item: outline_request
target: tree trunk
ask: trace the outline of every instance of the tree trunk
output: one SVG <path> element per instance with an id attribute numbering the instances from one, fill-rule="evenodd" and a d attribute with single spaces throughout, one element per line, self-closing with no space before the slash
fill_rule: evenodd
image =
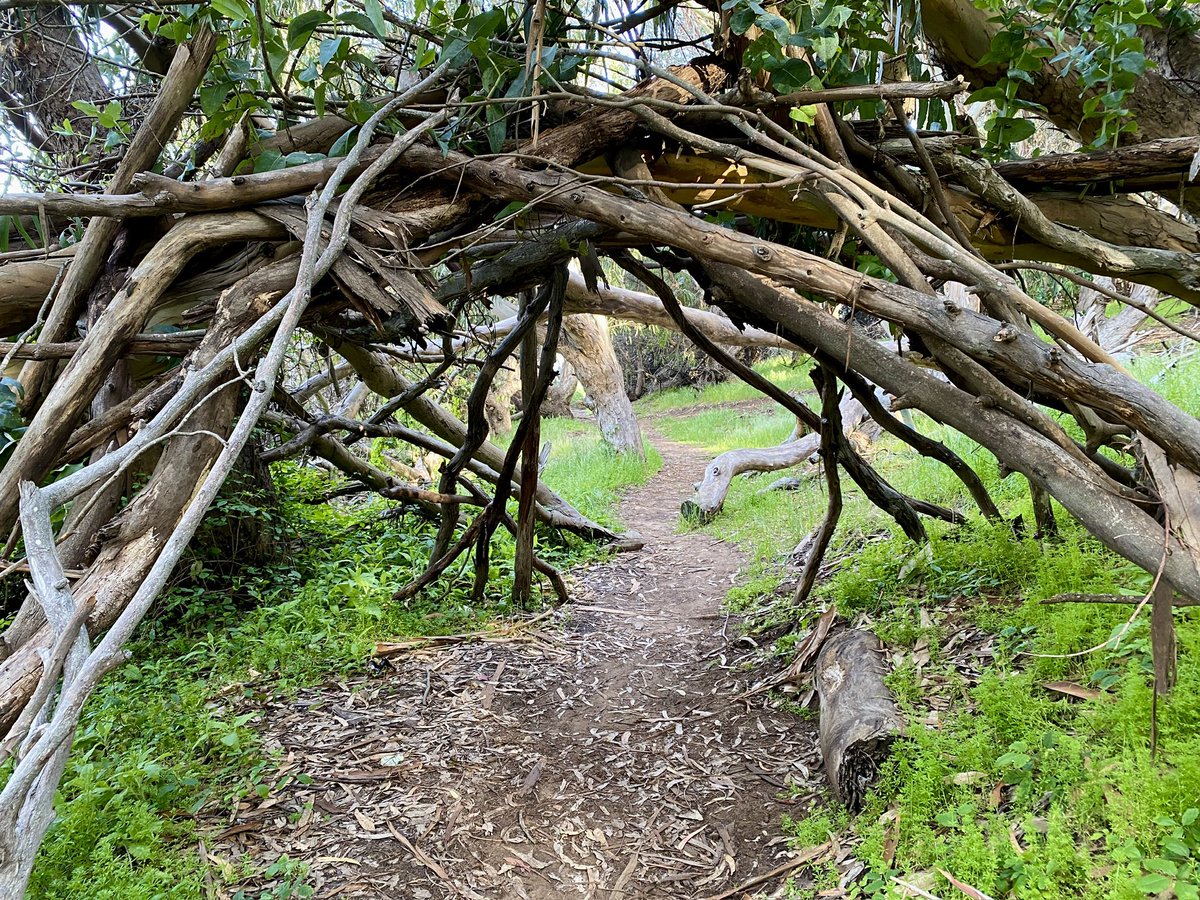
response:
<path id="1" fill-rule="evenodd" d="M 83 149 L 92 130 L 90 117 L 72 104 L 79 100 L 91 102 L 102 109 L 111 93 L 102 78 L 95 60 L 85 51 L 65 6 L 41 4 L 18 11 L 10 10 L 0 14 L 0 22 L 16 36 L 0 44 L 0 100 L 8 116 L 31 144 L 46 152 L 65 155 L 71 160 Z M 71 125 L 72 134 L 55 133 L 65 120 Z"/>
<path id="2" fill-rule="evenodd" d="M 516 369 L 516 360 L 512 359 L 502 367 L 494 379 L 485 402 L 484 410 L 490 433 L 494 435 L 504 435 L 512 430 L 513 399 L 520 389 L 520 381 Z"/>
<path id="3" fill-rule="evenodd" d="M 607 321 L 599 316 L 578 314 L 564 317 L 562 352 L 572 365 L 582 385 L 594 404 L 597 419 L 604 441 L 617 452 L 632 452 L 642 459 L 645 455 L 639 426 L 631 402 L 625 392 L 623 375 L 614 350 Z"/>
<path id="4" fill-rule="evenodd" d="M 579 379 L 575 374 L 573 366 L 560 356 L 557 375 L 552 383 L 542 406 L 542 416 L 548 418 L 553 417 L 572 418 L 573 414 L 571 403 L 579 383 Z"/>
<path id="5" fill-rule="evenodd" d="M 887 672 L 879 640 L 870 632 L 849 628 L 827 639 L 817 659 L 814 681 L 820 701 L 819 738 L 824 766 L 834 797 L 853 811 L 860 809 L 865 794 L 877 777 L 880 764 L 886 759 L 892 743 L 904 730 L 905 722 L 884 679 Z"/>

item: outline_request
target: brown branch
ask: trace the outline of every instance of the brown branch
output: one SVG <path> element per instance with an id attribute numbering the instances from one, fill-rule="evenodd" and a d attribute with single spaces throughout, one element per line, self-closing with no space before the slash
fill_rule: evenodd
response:
<path id="1" fill-rule="evenodd" d="M 815 584 L 820 566 L 837 526 L 843 506 L 841 486 L 838 471 L 839 443 L 845 440 L 842 431 L 837 383 L 832 374 L 815 368 L 810 374 L 822 397 L 821 434 L 821 447 L 820 451 L 828 495 L 826 512 L 804 565 L 793 599 L 793 605 L 798 606 L 806 602 Z"/>
<path id="2" fill-rule="evenodd" d="M 803 91 L 760 99 L 752 103 L 752 107 L 787 106 L 801 106 L 821 103 L 848 102 L 865 100 L 920 99 L 948 99 L 971 89 L 961 76 L 951 81 L 935 82 L 908 82 L 866 85 L 857 85 L 809 91 Z"/>
<path id="3" fill-rule="evenodd" d="M 166 355 L 177 356 L 185 354 L 195 347 L 206 333 L 201 330 L 160 334 L 137 334 L 120 349 L 127 355 Z M 0 354 L 11 353 L 14 359 L 38 360 L 65 359 L 72 358 L 82 345 L 82 341 L 24 344 L 0 341 Z"/>

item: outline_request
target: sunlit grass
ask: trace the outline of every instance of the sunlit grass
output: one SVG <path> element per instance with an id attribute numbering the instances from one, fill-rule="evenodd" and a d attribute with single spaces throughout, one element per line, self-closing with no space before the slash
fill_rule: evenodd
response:
<path id="1" fill-rule="evenodd" d="M 746 447 L 770 447 L 785 441 L 795 428 L 795 417 L 777 407 L 746 409 L 709 409 L 684 416 L 665 415 L 653 421 L 653 427 L 669 439 L 697 446 L 714 455 L 730 450 Z"/>
<path id="2" fill-rule="evenodd" d="M 584 515 L 610 527 L 624 527 L 616 512 L 622 491 L 644 483 L 658 471 L 662 463 L 660 454 L 648 441 L 644 443 L 646 458 L 642 460 L 632 453 L 617 453 L 603 443 L 598 429 L 593 423 L 567 419 L 547 419 L 542 424 L 542 444 L 550 443 L 550 455 L 543 473 L 545 483 L 578 508 Z"/>
<path id="3" fill-rule="evenodd" d="M 759 391 L 734 376 L 727 380 L 701 388 L 678 388 L 656 392 L 640 399 L 635 404 L 635 409 L 641 414 L 651 414 L 668 410 L 697 406 L 711 406 L 765 398 Z M 810 365 L 808 359 L 794 354 L 782 354 L 768 359 L 753 366 L 755 370 L 780 387 L 790 392 L 804 392 L 812 389 L 812 383 L 808 375 Z"/>

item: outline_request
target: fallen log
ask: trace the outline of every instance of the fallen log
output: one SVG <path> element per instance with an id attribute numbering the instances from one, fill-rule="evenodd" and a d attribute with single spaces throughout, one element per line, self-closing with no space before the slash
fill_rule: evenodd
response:
<path id="1" fill-rule="evenodd" d="M 715 458 L 707 467 L 693 497 L 682 504 L 681 511 L 684 517 L 705 523 L 710 521 L 720 512 L 733 478 L 742 473 L 776 471 L 803 464 L 816 454 L 820 447 L 820 434 L 809 434 L 773 447 L 765 448 L 745 448 L 728 451 Z M 841 401 L 840 408 L 845 433 L 848 435 L 868 419 L 866 409 L 848 392 Z"/>
<path id="2" fill-rule="evenodd" d="M 815 675 L 815 686 L 820 700 L 819 741 L 827 777 L 834 797 L 853 811 L 860 809 L 866 792 L 874 782 L 893 742 L 904 730 L 905 722 L 892 694 L 883 681 L 886 671 L 879 639 L 868 631 L 847 628 L 827 639 L 817 659 Z"/>

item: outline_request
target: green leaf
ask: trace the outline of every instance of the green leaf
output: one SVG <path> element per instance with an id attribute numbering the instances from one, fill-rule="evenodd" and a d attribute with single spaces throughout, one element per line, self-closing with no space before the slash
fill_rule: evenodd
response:
<path id="1" fill-rule="evenodd" d="M 505 24 L 506 20 L 504 9 L 498 5 L 470 18 L 465 25 L 464 32 L 468 41 L 474 41 L 481 38 L 489 39 Z"/>
<path id="2" fill-rule="evenodd" d="M 486 106 L 485 113 L 488 125 L 486 130 L 490 151 L 497 154 L 501 150 L 507 134 L 507 120 L 506 115 L 507 107 L 497 104 Z"/>
<path id="3" fill-rule="evenodd" d="M 231 86 L 227 81 L 220 84 L 202 86 L 199 92 L 201 110 L 207 116 L 212 116 L 222 108 Z"/>
<path id="4" fill-rule="evenodd" d="M 236 22 L 249 21 L 252 16 L 252 12 L 245 0 L 211 0 L 210 7 L 224 17 Z"/>
<path id="5" fill-rule="evenodd" d="M 1002 755 L 996 760 L 996 764 L 1001 767 L 1024 768 L 1030 764 L 1032 760 L 1029 755 L 1021 752 L 1010 751 Z"/>
<path id="6" fill-rule="evenodd" d="M 1149 874 L 1139 878 L 1135 884 L 1137 889 L 1147 894 L 1157 894 L 1167 889 L 1171 884 L 1171 879 L 1161 874 Z"/>
<path id="7" fill-rule="evenodd" d="M 374 32 L 376 36 L 382 39 L 386 36 L 388 29 L 384 14 L 383 8 L 380 0 L 365 0 L 365 12 L 374 27 Z"/>
<path id="8" fill-rule="evenodd" d="M 812 47 L 820 58 L 827 62 L 833 59 L 839 49 L 839 38 L 835 35 L 813 38 Z"/>
<path id="9" fill-rule="evenodd" d="M 1200 900 L 1200 887 L 1195 884 L 1179 881 L 1175 881 L 1174 890 L 1176 900 Z"/>
<path id="10" fill-rule="evenodd" d="M 965 102 L 969 104 L 978 102 L 989 101 L 997 102 L 1006 99 L 1006 92 L 1003 87 L 996 85 L 990 85 L 973 92 L 967 97 Z"/>
<path id="11" fill-rule="evenodd" d="M 833 7 L 825 18 L 820 24 L 820 27 L 837 29 L 846 24 L 850 19 L 853 13 L 850 7 L 838 5 Z"/>
<path id="12" fill-rule="evenodd" d="M 729 28 L 736 34 L 741 35 L 746 33 L 754 23 L 756 18 L 755 12 L 751 9 L 746 7 L 742 7 L 732 14 L 729 21 Z"/>
<path id="13" fill-rule="evenodd" d="M 322 40 L 319 48 L 318 59 L 319 66 L 323 68 L 329 64 L 332 59 L 341 51 L 345 38 L 341 37 L 332 37 Z"/>
<path id="14" fill-rule="evenodd" d="M 358 124 L 363 124 L 375 113 L 377 109 L 376 105 L 366 101 L 356 99 L 347 104 L 345 111 L 346 118 Z"/>
<path id="15" fill-rule="evenodd" d="M 341 13 L 338 17 L 339 20 L 355 27 L 362 31 L 377 37 L 381 37 L 381 35 L 375 33 L 375 24 L 368 16 L 356 10 Z"/>
<path id="16" fill-rule="evenodd" d="M 289 50 L 294 51 L 299 49 L 305 45 L 317 27 L 330 21 L 330 15 L 320 10 L 309 10 L 293 18 L 288 26 L 288 32 L 287 45 Z"/>
<path id="17" fill-rule="evenodd" d="M 1178 867 L 1176 863 L 1172 861 L 1160 857 L 1149 859 L 1143 861 L 1143 865 L 1148 869 L 1152 871 L 1172 878 L 1178 874 Z"/>
<path id="18" fill-rule="evenodd" d="M 791 34 L 791 30 L 786 22 L 781 16 L 770 14 L 758 16 L 756 22 L 757 26 L 765 32 L 770 34 L 782 45 L 786 44 Z"/>
<path id="19" fill-rule="evenodd" d="M 85 115 L 96 119 L 100 114 L 100 110 L 95 104 L 85 100 L 77 100 L 72 102 L 72 107 L 80 111 Z"/>
<path id="20" fill-rule="evenodd" d="M 1181 824 L 1185 827 L 1192 825 L 1200 815 L 1200 810 L 1194 807 L 1193 807 L 1186 810 L 1181 817 Z"/>
<path id="21" fill-rule="evenodd" d="M 1190 855 L 1190 848 L 1180 839 L 1173 837 L 1169 837 L 1163 840 L 1162 845 L 1163 850 L 1171 856 L 1181 860 L 1186 860 Z"/>
<path id="22" fill-rule="evenodd" d="M 1026 140 L 1036 132 L 1036 125 L 1028 119 L 1000 116 L 992 120 L 991 127 L 994 142 L 998 144 L 1011 144 Z"/>
<path id="23" fill-rule="evenodd" d="M 302 151 L 294 151 L 284 156 L 284 162 L 287 167 L 302 165 L 314 162 L 322 161 L 326 158 L 324 154 Z"/>
<path id="24" fill-rule="evenodd" d="M 793 120 L 801 123 L 805 125 L 811 125 L 815 121 L 817 110 L 815 105 L 802 106 L 792 107 L 789 111 L 789 117 Z"/>
<path id="25" fill-rule="evenodd" d="M 282 154 L 279 150 L 273 148 L 269 148 L 257 156 L 254 161 L 254 172 L 259 173 L 279 170 L 287 167 Z"/>
<path id="26" fill-rule="evenodd" d="M 804 89 L 813 76 L 811 68 L 804 60 L 793 58 L 787 58 L 780 61 L 778 65 L 770 68 L 772 79 L 772 85 L 779 94 L 788 94 Z"/>
<path id="27" fill-rule="evenodd" d="M 357 138 L 358 128 L 355 127 L 348 130 L 340 137 L 335 141 L 328 154 L 329 158 L 344 157 L 348 152 L 350 147 Z"/>

